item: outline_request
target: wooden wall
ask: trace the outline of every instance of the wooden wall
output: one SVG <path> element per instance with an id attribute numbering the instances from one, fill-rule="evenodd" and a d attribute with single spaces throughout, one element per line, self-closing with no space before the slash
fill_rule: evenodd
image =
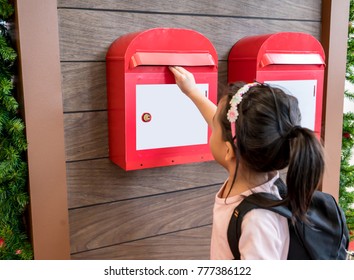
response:
<path id="1" fill-rule="evenodd" d="M 156 27 L 170 27 L 194 29 L 209 38 L 216 48 L 219 58 L 219 85 L 226 85 L 227 55 L 233 44 L 243 36 L 284 31 L 306 32 L 320 39 L 321 29 L 321 0 L 278 1 L 274 0 L 198 0 L 194 1 L 184 0 L 121 0 L 58 0 L 58 8 L 64 116 L 69 215 L 72 259 L 208 259 L 213 202 L 215 193 L 225 178 L 226 172 L 214 162 L 201 163 L 126 172 L 110 162 L 108 158 L 108 146 L 105 73 L 105 55 L 110 43 L 123 34 Z"/>

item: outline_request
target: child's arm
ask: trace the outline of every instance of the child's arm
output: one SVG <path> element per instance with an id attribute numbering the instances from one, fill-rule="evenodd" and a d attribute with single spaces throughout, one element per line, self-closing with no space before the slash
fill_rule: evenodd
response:
<path id="1" fill-rule="evenodd" d="M 168 67 L 173 74 L 175 78 L 177 84 L 183 93 L 191 99 L 197 107 L 210 127 L 212 123 L 212 119 L 215 114 L 216 110 L 216 105 L 200 92 L 201 91 L 197 88 L 193 74 L 181 67 L 176 66 L 174 67 Z"/>

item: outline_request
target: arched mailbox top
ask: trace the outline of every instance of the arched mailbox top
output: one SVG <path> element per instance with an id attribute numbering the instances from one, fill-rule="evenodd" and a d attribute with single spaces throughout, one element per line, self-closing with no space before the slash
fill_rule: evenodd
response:
<path id="1" fill-rule="evenodd" d="M 279 65 L 283 64 L 298 65 L 316 65 L 325 66 L 325 53 L 319 41 L 310 34 L 295 32 L 279 32 L 281 33 L 267 34 L 256 36 L 251 36 L 245 37 L 236 42 L 229 53 L 229 61 L 233 61 L 246 59 L 255 61 L 256 69 L 260 70 L 262 68 L 271 65 Z"/>
<path id="2" fill-rule="evenodd" d="M 193 30 L 173 28 L 156 28 L 138 32 L 132 33 L 121 36 L 112 43 L 106 55 L 106 61 L 119 60 L 124 60 L 124 69 L 133 69 L 136 67 L 146 65 L 161 65 L 166 66 L 170 65 L 191 66 L 214 66 L 216 69 L 218 60 L 216 51 L 212 43 L 203 35 Z"/>

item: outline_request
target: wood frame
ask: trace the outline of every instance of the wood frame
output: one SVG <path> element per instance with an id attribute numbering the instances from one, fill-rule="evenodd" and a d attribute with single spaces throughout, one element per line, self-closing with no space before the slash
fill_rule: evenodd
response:
<path id="1" fill-rule="evenodd" d="M 343 109 L 345 78 L 345 73 L 347 46 L 349 8 L 350 0 L 339 1 L 329 0 L 322 1 L 322 37 L 321 42 L 324 48 L 326 55 L 326 65 L 324 91 L 323 124 L 324 124 L 322 136 L 324 143 L 327 165 L 322 188 L 323 191 L 330 193 L 337 199 L 339 194 L 340 163 L 342 139 Z"/>
<path id="2" fill-rule="evenodd" d="M 18 40 L 18 45 L 22 91 L 24 106 L 24 113 L 28 145 L 28 156 L 31 233 L 35 259 L 70 259 L 70 242 L 69 237 L 65 157 L 63 115 L 63 110 L 61 88 L 61 78 L 57 10 L 57 0 L 17 0 L 16 9 Z"/>
<path id="3" fill-rule="evenodd" d="M 35 259 L 70 259 L 70 240 L 68 226 L 68 214 L 64 136 L 59 47 L 57 5 L 57 0 L 16 0 L 16 7 L 18 42 L 18 48 L 20 56 L 21 80 L 25 110 L 25 119 L 28 145 L 28 152 L 31 228 L 32 237 Z M 324 123 L 323 136 L 328 162 L 328 166 L 322 189 L 338 198 L 343 100 L 346 46 L 348 17 L 342 15 L 348 15 L 349 0 L 339 1 L 323 0 L 322 16 L 322 41 L 327 57 L 326 81 L 325 86 Z"/>

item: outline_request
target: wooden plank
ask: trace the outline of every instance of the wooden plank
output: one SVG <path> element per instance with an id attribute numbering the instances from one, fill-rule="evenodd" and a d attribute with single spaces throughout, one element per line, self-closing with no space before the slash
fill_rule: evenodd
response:
<path id="1" fill-rule="evenodd" d="M 141 197 L 159 194 L 166 192 L 173 192 L 197 187 L 223 183 L 227 176 L 226 171 L 218 164 L 214 161 L 156 168 L 132 171 L 127 172 L 115 165 L 108 159 L 95 160 L 67 163 L 67 180 L 68 186 L 69 208 L 81 207 L 87 205 L 98 204 L 121 200 L 124 200 L 136 197 Z"/>
<path id="2" fill-rule="evenodd" d="M 106 82 L 105 67 L 105 62 L 63 62 L 61 66 L 62 72 L 62 88 L 63 96 L 64 112 L 70 112 L 98 110 L 106 110 L 107 108 Z M 227 77 L 227 63 L 224 61 L 220 61 L 218 66 L 219 76 L 219 91 L 221 91 L 222 87 L 226 85 Z"/>
<path id="3" fill-rule="evenodd" d="M 98 111 L 96 112 L 75 113 L 69 114 L 64 114 L 66 159 L 68 161 L 95 158 L 108 157 L 108 138 L 107 115 L 107 111 Z"/>
<path id="4" fill-rule="evenodd" d="M 218 101 L 222 95 L 223 96 L 225 89 L 227 86 L 227 73 L 228 67 L 227 69 L 228 64 L 227 61 L 219 61 L 218 64 Z"/>
<path id="5" fill-rule="evenodd" d="M 290 0 L 261 0 L 240 0 L 236 1 L 232 0 L 214 1 L 197 1 L 181 0 L 177 1 L 171 0 L 151 0 L 147 1 L 135 0 L 115 1 L 117 0 L 58 0 L 58 8 L 70 7 L 75 8 L 99 9 L 129 11 L 140 11 L 160 13 L 206 14 L 213 15 L 235 16 L 264 17 L 291 19 L 303 19 L 316 20 L 320 21 L 321 17 L 321 0 L 314 1 L 300 0 L 295 2 Z M 276 14 L 274 11 L 273 7 L 276 7 Z"/>
<path id="6" fill-rule="evenodd" d="M 105 62 L 82 62 L 78 63 L 61 63 L 63 102 L 64 112 L 80 111 L 101 110 L 107 109 Z"/>
<path id="7" fill-rule="evenodd" d="M 212 186 L 203 188 L 183 191 L 135 199 L 113 203 L 75 209 L 69 211 L 69 218 L 71 242 L 71 253 L 74 253 L 140 239 L 182 230 L 211 224 L 212 220 L 212 210 L 215 194 L 220 186 Z"/>
<path id="8" fill-rule="evenodd" d="M 70 255 L 72 260 L 205 260 L 209 259 L 210 253 L 210 248 L 211 226 L 200 227 L 145 239 L 121 244 L 84 252 L 74 254 Z"/>
<path id="9" fill-rule="evenodd" d="M 289 21 L 258 18 L 244 18 L 180 15 L 165 14 L 137 13 L 116 12 L 108 11 L 82 10 L 60 9 L 58 11 L 59 16 L 61 60 L 66 61 L 104 61 L 106 53 L 111 43 L 120 36 L 128 33 L 158 27 L 168 27 L 192 29 L 201 33 L 211 40 L 217 51 L 220 60 L 226 60 L 230 49 L 236 41 L 246 36 L 285 31 L 290 31 L 305 32 L 319 38 L 321 22 L 299 21 Z"/>

